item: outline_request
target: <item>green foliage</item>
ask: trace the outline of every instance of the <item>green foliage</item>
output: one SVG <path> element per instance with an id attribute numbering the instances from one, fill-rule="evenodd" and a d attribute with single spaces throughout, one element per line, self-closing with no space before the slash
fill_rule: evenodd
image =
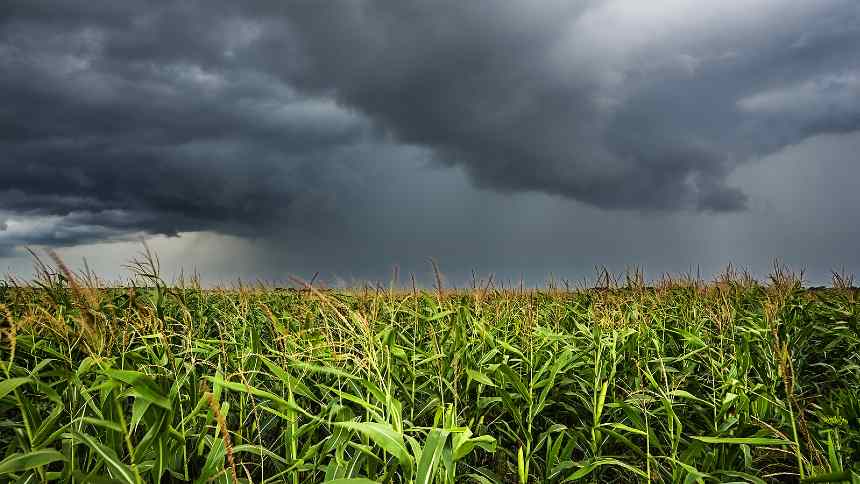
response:
<path id="1" fill-rule="evenodd" d="M 219 291 L 162 283 L 153 262 L 138 265 L 137 288 L 98 289 L 85 277 L 47 268 L 37 285 L 4 288 L 0 296 L 0 366 L 0 482 L 319 482 L 346 483 L 732 482 L 857 482 L 860 454 L 860 306 L 851 288 L 807 291 L 781 273 L 767 287 L 745 281 L 726 280 L 707 286 L 693 282 L 577 291 L 478 290 L 456 293 L 330 292 L 243 288 Z"/>

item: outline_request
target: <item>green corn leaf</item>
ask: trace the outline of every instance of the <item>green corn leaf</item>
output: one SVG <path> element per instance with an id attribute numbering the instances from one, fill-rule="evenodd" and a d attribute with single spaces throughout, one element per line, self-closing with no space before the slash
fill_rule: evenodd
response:
<path id="1" fill-rule="evenodd" d="M 464 432 L 455 434 L 452 439 L 453 455 L 453 460 L 458 461 L 462 459 L 473 451 L 477 447 L 491 453 L 495 452 L 497 443 L 495 438 L 489 435 L 485 435 L 477 437 L 471 437 L 471 431 L 467 430 Z"/>
<path id="2" fill-rule="evenodd" d="M 135 394 L 141 398 L 155 405 L 168 410 L 171 409 L 171 403 L 158 384 L 148 375 L 137 371 L 108 369 L 103 371 L 108 377 L 122 382 L 132 387 Z"/>
<path id="3" fill-rule="evenodd" d="M 291 365 L 303 370 L 310 372 L 328 375 L 346 379 L 349 380 L 360 380 L 360 377 L 353 375 L 334 367 L 330 367 L 311 364 L 296 360 L 292 360 Z"/>
<path id="4" fill-rule="evenodd" d="M 366 436 L 377 445 L 397 459 L 402 467 L 411 469 L 412 459 L 404 442 L 402 434 L 396 432 L 390 425 L 373 422 L 336 422 L 331 425 L 356 431 Z"/>
<path id="5" fill-rule="evenodd" d="M 116 422 L 100 419 L 88 417 L 81 417 L 78 421 L 85 423 L 95 426 L 111 430 L 122 434 L 124 431 L 120 424 Z"/>
<path id="6" fill-rule="evenodd" d="M 270 392 L 264 391 L 252 386 L 237 382 L 228 382 L 218 377 L 206 377 L 209 381 L 222 387 L 233 391 L 245 393 L 257 396 L 269 400 L 283 408 L 288 409 L 292 411 L 296 411 L 309 418 L 317 419 L 319 418 L 310 414 L 300 407 Z"/>
<path id="7" fill-rule="evenodd" d="M 376 481 L 365 478 L 357 477 L 359 478 L 341 478 L 325 481 L 324 480 L 325 484 L 380 484 Z"/>
<path id="8" fill-rule="evenodd" d="M 470 369 L 466 369 L 467 375 L 473 380 L 486 386 L 491 387 L 496 387 L 496 385 L 488 376 L 483 373 L 479 371 Z"/>
<path id="9" fill-rule="evenodd" d="M 689 392 L 684 390 L 673 390 L 667 393 L 669 395 L 686 399 L 695 401 L 703 404 L 709 406 L 713 407 L 712 403 L 697 397 L 693 395 Z"/>
<path id="10" fill-rule="evenodd" d="M 717 471 L 713 474 L 743 479 L 745 481 L 754 484 L 767 484 L 766 481 L 756 476 L 752 475 L 748 473 L 737 471 Z"/>
<path id="11" fill-rule="evenodd" d="M 793 442 L 782 439 L 758 437 L 721 437 L 699 436 L 692 436 L 691 438 L 705 443 L 716 444 L 736 444 L 759 445 L 793 445 Z"/>
<path id="12" fill-rule="evenodd" d="M 498 369 L 513 386 L 520 395 L 529 403 L 531 402 L 532 396 L 530 392 L 523 382 L 519 375 L 511 368 L 507 365 L 503 364 L 498 367 Z"/>
<path id="13" fill-rule="evenodd" d="M 270 371 L 283 382 L 287 382 L 294 393 L 304 396 L 316 402 L 316 398 L 312 391 L 303 383 L 288 373 L 281 366 L 264 356 L 260 356 L 260 358 Z"/>
<path id="14" fill-rule="evenodd" d="M 135 474 L 131 468 L 120 460 L 113 449 L 109 448 L 90 435 L 79 431 L 72 431 L 71 435 L 79 442 L 84 444 L 92 450 L 105 464 L 110 471 L 112 477 L 120 482 L 127 484 L 132 484 L 136 483 Z"/>
<path id="15" fill-rule="evenodd" d="M 834 472 L 816 475 L 801 480 L 802 483 L 833 483 L 850 481 L 858 475 L 850 471 L 843 471 L 841 472 Z"/>
<path id="16" fill-rule="evenodd" d="M 640 469 L 617 459 L 611 458 L 599 458 L 581 466 L 578 470 L 569 475 L 563 479 L 563 482 L 572 481 L 584 478 L 590 474 L 599 467 L 604 466 L 618 466 L 641 477 L 646 478 L 648 477 L 646 473 Z M 570 465 L 568 460 L 568 466 Z"/>
<path id="17" fill-rule="evenodd" d="M 194 484 L 202 484 L 210 482 L 211 478 L 224 470 L 224 463 L 226 452 L 224 442 L 221 438 L 214 438 L 209 441 L 211 446 L 204 465 L 199 476 Z"/>
<path id="18" fill-rule="evenodd" d="M 0 381 L 0 398 L 2 398 L 17 388 L 25 384 L 33 382 L 33 379 L 28 377 L 14 377 L 16 378 L 11 378 Z"/>
<path id="19" fill-rule="evenodd" d="M 0 476 L 24 471 L 38 467 L 45 466 L 57 461 L 65 461 L 66 457 L 61 453 L 52 449 L 43 449 L 25 453 L 19 453 L 13 454 L 0 462 Z"/>
<path id="20" fill-rule="evenodd" d="M 421 452 L 415 484 L 431 484 L 434 478 L 435 472 L 445 446 L 449 433 L 446 429 L 433 429 L 428 435 L 424 446 Z"/>

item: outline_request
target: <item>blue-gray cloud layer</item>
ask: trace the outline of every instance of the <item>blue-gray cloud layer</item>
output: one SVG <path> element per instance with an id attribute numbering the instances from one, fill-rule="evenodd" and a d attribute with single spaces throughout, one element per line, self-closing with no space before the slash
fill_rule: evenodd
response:
<path id="1" fill-rule="evenodd" d="M 426 159 L 463 168 L 475 185 L 503 192 L 544 192 L 605 209 L 725 212 L 745 209 L 749 195 L 726 180 L 739 165 L 819 134 L 854 132 L 860 128 L 860 7 L 856 0 L 733 0 L 721 2 L 610 0 L 553 1 L 245 2 L 145 2 L 9 0 L 0 7 L 0 205 L 5 217 L 26 217 L 32 229 L 0 230 L 0 249 L 23 244 L 70 245 L 150 233 L 172 234 L 199 229 L 254 237 L 284 231 L 337 237 L 344 223 L 370 218 L 357 197 L 393 180 L 364 168 L 371 160 Z"/>

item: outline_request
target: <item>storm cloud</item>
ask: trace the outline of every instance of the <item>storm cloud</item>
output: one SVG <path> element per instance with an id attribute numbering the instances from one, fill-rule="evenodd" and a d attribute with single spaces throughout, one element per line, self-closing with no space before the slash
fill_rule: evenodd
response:
<path id="1" fill-rule="evenodd" d="M 300 55 L 287 74 L 300 87 L 327 94 L 379 121 L 401 140 L 434 148 L 443 163 L 463 165 L 478 184 L 504 190 L 528 190 L 555 193 L 604 208 L 734 210 L 744 208 L 745 194 L 725 183 L 726 175 L 740 163 L 821 132 L 852 131 L 860 127 L 860 92 L 858 88 L 860 9 L 856 1 L 781 1 L 684 2 L 680 1 L 477 2 L 311 3 L 288 9 L 289 26 Z"/>
<path id="2" fill-rule="evenodd" d="M 532 1 L 132 2 L 10 0 L 0 10 L 0 250 L 29 244 L 66 245 L 135 238 L 140 235 L 206 231 L 250 238 L 283 236 L 306 241 L 327 238 L 349 246 L 351 237 L 367 236 L 361 221 L 377 219 L 370 195 L 411 175 L 420 180 L 429 164 L 463 171 L 474 187 L 502 194 L 536 193 L 570 200 L 596 210 L 642 213 L 728 213 L 748 210 L 750 194 L 731 178 L 740 167 L 819 135 L 854 133 L 860 126 L 860 5 L 854 0 L 731 0 L 718 2 L 610 0 Z"/>
<path id="3" fill-rule="evenodd" d="M 243 234 L 256 233 L 260 227 L 277 227 L 286 223 L 309 228 L 326 215 L 331 220 L 337 191 L 351 184 L 355 160 L 374 151 L 371 124 L 359 113 L 344 109 L 328 98 L 305 96 L 270 72 L 267 65 L 249 66 L 234 58 L 231 49 L 250 48 L 254 26 L 239 13 L 182 3 L 126 6 L 93 2 L 13 2 L 4 5 L 0 32 L 0 202 L 3 211 L 39 220 L 33 227 L 45 225 L 103 227 L 94 234 L 117 231 L 169 234 L 204 229 Z M 86 231 L 58 230 L 65 235 L 46 239 L 70 244 L 91 239 Z M 46 238 L 34 232 L 31 244 Z"/>

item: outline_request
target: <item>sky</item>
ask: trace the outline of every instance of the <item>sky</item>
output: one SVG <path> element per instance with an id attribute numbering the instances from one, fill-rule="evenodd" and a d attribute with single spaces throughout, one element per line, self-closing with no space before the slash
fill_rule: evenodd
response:
<path id="1" fill-rule="evenodd" d="M 421 282 L 429 281 L 432 256 L 452 285 L 467 285 L 473 273 L 538 286 L 551 277 L 575 281 L 593 277 L 596 265 L 619 271 L 638 265 L 649 277 L 690 272 L 711 276 L 730 263 L 764 277 L 776 259 L 805 272 L 809 284 L 827 283 L 832 270 L 860 271 L 860 189 L 860 3 L 855 0 L 689 0 L 309 1 L 289 0 L 116 2 L 111 0 L 5 0 L 0 7 L 0 271 L 27 279 L 33 264 L 27 249 L 53 248 L 74 268 L 86 263 L 108 280 L 127 277 L 123 265 L 141 251 L 143 239 L 158 253 L 166 278 L 196 269 L 210 284 L 239 280 L 288 281 L 291 274 L 340 285 L 389 280 L 396 265 L 403 279 L 413 271 Z"/>

